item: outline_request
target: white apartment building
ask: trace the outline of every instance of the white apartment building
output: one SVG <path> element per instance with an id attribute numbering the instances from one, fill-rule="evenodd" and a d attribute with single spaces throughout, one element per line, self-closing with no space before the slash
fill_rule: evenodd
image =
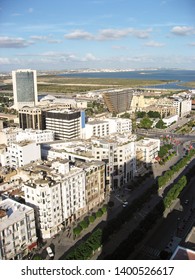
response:
<path id="1" fill-rule="evenodd" d="M 20 128 L 14 128 L 10 127 L 3 129 L 0 133 L 0 144 L 4 144 L 8 146 L 9 146 L 15 142 L 18 142 L 26 140 L 33 141 L 37 143 L 49 142 L 54 141 L 54 133 L 53 131 L 45 130 L 40 130 L 26 129 L 24 130 Z"/>
<path id="2" fill-rule="evenodd" d="M 82 168 L 79 168 L 74 166 L 70 166 L 70 170 L 67 174 L 66 173 L 62 182 L 62 204 L 63 218 L 66 225 L 67 225 L 78 219 L 80 217 L 85 213 L 86 213 L 85 184 L 85 173 Z"/>
<path id="3" fill-rule="evenodd" d="M 145 138 L 136 142 L 136 151 L 137 153 L 141 151 L 141 158 L 139 158 L 140 161 L 146 163 L 146 165 L 147 165 L 153 162 L 155 158 L 156 157 L 158 156 L 158 152 L 160 149 L 160 139 Z"/>
<path id="4" fill-rule="evenodd" d="M 95 159 L 103 161 L 106 163 L 106 184 L 108 188 L 118 188 L 123 187 L 123 185 L 129 182 L 134 178 L 136 170 L 136 157 L 135 142 L 136 136 L 131 134 L 123 135 L 114 135 L 114 134 L 107 137 L 100 139 L 92 139 L 92 154 Z"/>
<path id="5" fill-rule="evenodd" d="M 115 133 L 132 132 L 132 122 L 130 119 L 120 118 L 104 118 L 100 119 L 96 119 L 92 120 L 87 123 L 86 124 L 84 129 L 83 136 L 84 139 L 88 139 L 94 136 L 102 137 L 110 135 L 111 133 Z"/>
<path id="6" fill-rule="evenodd" d="M 85 126 L 83 134 L 83 138 L 86 139 L 88 139 L 92 137 L 92 136 L 96 136 L 101 137 L 109 135 L 110 131 L 109 123 L 107 121 L 103 120 L 95 120 L 88 122 Z"/>
<path id="7" fill-rule="evenodd" d="M 5 128 L 0 131 L 0 144 L 5 144 L 7 146 L 11 145 L 12 143 L 16 142 L 16 138 L 17 132 L 22 131 L 22 129 L 9 127 L 7 128 Z"/>
<path id="8" fill-rule="evenodd" d="M 132 133 L 132 123 L 131 119 L 121 118 L 108 118 L 107 120 L 109 123 L 110 133 L 123 133 L 127 132 Z"/>
<path id="9" fill-rule="evenodd" d="M 40 234 L 43 239 L 50 238 L 60 231 L 63 219 L 62 218 L 62 204 L 61 191 L 60 182 L 58 182 L 44 178 L 44 174 L 43 177 L 39 179 L 31 180 L 28 181 L 23 184 L 23 187 L 25 195 L 25 199 L 26 203 L 35 209 L 36 219 L 36 225 L 40 232 Z"/>
<path id="10" fill-rule="evenodd" d="M 25 167 L 23 172 L 27 172 L 29 178 L 23 185 L 26 203 L 35 209 L 37 226 L 43 239 L 50 238 L 60 231 L 63 222 L 66 226 L 76 220 L 86 212 L 85 185 L 85 173 L 82 168 L 71 166 L 68 160 L 55 160 L 45 165 L 37 165 Z M 25 178 L 25 173 L 21 177 Z"/>
<path id="11" fill-rule="evenodd" d="M 8 198 L 0 202 L 0 260 L 22 259 L 28 252 L 37 246 L 37 242 L 34 211 L 31 207 L 19 203 Z"/>
<path id="12" fill-rule="evenodd" d="M 95 158 L 92 155 L 92 145 L 90 140 L 80 140 L 74 139 L 71 141 L 65 141 L 67 142 L 61 141 L 56 141 L 52 143 L 45 143 L 41 145 L 41 154 L 43 159 L 52 160 L 56 159 L 57 158 L 64 159 L 68 159 L 74 162 L 75 162 L 75 160 L 87 161 L 91 161 Z"/>
<path id="13" fill-rule="evenodd" d="M 32 161 L 40 160 L 41 158 L 41 156 L 40 145 L 39 145 L 32 141 L 24 140 L 25 141 L 17 142 L 16 142 L 7 147 L 7 151 L 4 154 L 4 164 L 17 169 L 18 168 L 24 166 L 24 165 L 29 163 Z"/>
<path id="14" fill-rule="evenodd" d="M 180 117 L 183 117 L 189 114 L 190 114 L 190 113 L 192 109 L 192 103 L 191 99 L 184 99 L 183 101 L 182 99 L 181 106 L 181 113 Z"/>
<path id="15" fill-rule="evenodd" d="M 33 141 L 38 144 L 41 143 L 47 142 L 51 142 L 54 141 L 54 132 L 49 130 L 40 130 L 27 129 L 20 131 L 16 136 L 16 141 L 21 141 L 28 140 Z"/>

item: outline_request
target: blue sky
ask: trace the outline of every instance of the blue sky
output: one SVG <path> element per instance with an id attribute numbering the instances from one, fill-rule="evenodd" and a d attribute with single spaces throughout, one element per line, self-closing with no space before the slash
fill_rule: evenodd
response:
<path id="1" fill-rule="evenodd" d="M 8 71 L 20 68 L 30 68 L 40 70 L 54 70 L 87 68 L 132 69 L 164 67 L 169 68 L 178 68 L 195 69 L 195 0 L 70 0 L 0 0 L 0 71 Z"/>

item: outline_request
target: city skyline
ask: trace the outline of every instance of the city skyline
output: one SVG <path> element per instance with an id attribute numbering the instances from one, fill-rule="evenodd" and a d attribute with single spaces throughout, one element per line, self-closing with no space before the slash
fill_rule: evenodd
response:
<path id="1" fill-rule="evenodd" d="M 102 0 L 64 1 L 60 0 L 52 1 L 19 1 L 2 0 L 0 4 L 1 25 L 0 40 L 0 71 L 9 71 L 21 68 L 28 68 L 40 70 L 55 70 L 88 68 L 129 69 L 152 68 L 160 67 L 194 69 L 195 34 L 194 15 L 195 5 L 192 0 L 162 0 L 154 1 Z"/>

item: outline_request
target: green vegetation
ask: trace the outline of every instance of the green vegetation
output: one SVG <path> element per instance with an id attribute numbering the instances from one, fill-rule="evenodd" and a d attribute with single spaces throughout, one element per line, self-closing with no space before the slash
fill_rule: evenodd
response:
<path id="1" fill-rule="evenodd" d="M 136 117 L 139 118 L 146 118 L 144 117 L 153 118 L 161 118 L 161 116 L 159 112 L 155 111 L 150 111 L 146 113 L 145 111 L 141 111 L 139 112 L 140 111 L 136 112 Z"/>
<path id="2" fill-rule="evenodd" d="M 181 159 L 178 163 L 173 166 L 172 166 L 170 170 L 166 171 L 164 175 L 159 177 L 158 180 L 158 187 L 159 189 L 166 185 L 172 178 L 174 174 L 176 174 L 178 172 L 188 164 L 188 163 L 195 154 L 195 150 L 193 149 L 194 150 L 190 150 L 186 156 Z"/>
<path id="3" fill-rule="evenodd" d="M 112 78 L 108 79 L 96 78 L 69 78 L 62 76 L 42 76 L 38 77 L 38 92 L 49 92 L 66 93 L 64 94 L 71 93 L 84 92 L 94 90 L 112 88 L 117 88 L 121 87 L 125 88 L 134 87 L 140 87 L 153 85 L 160 84 L 165 84 L 169 81 L 163 80 L 150 80 L 128 79 L 116 79 Z"/>
<path id="4" fill-rule="evenodd" d="M 101 229 L 97 229 L 97 230 L 93 232 L 87 240 L 81 243 L 75 248 L 69 252 L 65 258 L 61 258 L 63 259 L 70 260 L 85 260 L 90 259 L 94 252 L 96 250 L 101 247 L 102 241 L 102 231 Z"/>
<path id="5" fill-rule="evenodd" d="M 173 187 L 169 190 L 167 194 L 163 200 L 165 208 L 165 209 L 171 206 L 172 202 L 177 198 L 183 189 L 187 184 L 187 180 L 186 176 L 182 176 L 177 183 L 173 185 Z"/>
<path id="6" fill-rule="evenodd" d="M 106 111 L 106 109 L 103 103 L 96 101 L 92 101 L 94 102 L 89 102 L 87 105 L 87 109 L 85 111 L 87 116 L 91 117 L 92 116 L 98 114 L 100 114 Z"/>
<path id="7" fill-rule="evenodd" d="M 169 151 L 169 150 L 173 148 L 173 145 L 171 144 L 166 144 L 162 146 L 161 146 L 159 151 L 158 154 L 159 157 L 162 158 L 168 155 Z"/>
<path id="8" fill-rule="evenodd" d="M 159 112 L 153 111 L 149 111 L 147 114 L 149 118 L 161 118 L 161 116 Z"/>
<path id="9" fill-rule="evenodd" d="M 138 118 L 142 118 L 146 117 L 146 112 L 142 111 L 138 112 L 140 111 L 136 112 L 137 119 Z"/>
<path id="10" fill-rule="evenodd" d="M 36 255 L 31 259 L 34 260 L 42 260 L 42 257 L 40 255 Z"/>
<path id="11" fill-rule="evenodd" d="M 85 218 L 73 229 L 73 233 L 75 237 L 75 238 L 79 236 L 81 232 L 85 229 L 91 224 L 98 218 L 102 217 L 103 214 L 107 212 L 107 206 L 105 205 L 101 207 L 98 211 L 94 213 L 90 216 Z"/>
<path id="12" fill-rule="evenodd" d="M 162 119 L 160 119 L 156 124 L 156 128 L 161 129 L 165 129 L 167 127 L 165 123 L 164 123 Z"/>
<path id="13" fill-rule="evenodd" d="M 146 118 L 143 118 L 140 122 L 139 126 L 140 128 L 149 129 L 152 127 L 153 121 L 151 121 L 148 117 L 144 117 Z"/>

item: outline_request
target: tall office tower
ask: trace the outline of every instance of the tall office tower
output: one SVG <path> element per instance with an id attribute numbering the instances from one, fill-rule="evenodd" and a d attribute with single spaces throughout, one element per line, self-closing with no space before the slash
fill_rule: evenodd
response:
<path id="1" fill-rule="evenodd" d="M 14 107 L 17 111 L 25 106 L 27 106 L 31 107 L 36 106 L 36 105 L 38 101 L 37 87 L 37 83 L 36 70 L 25 69 L 23 70 L 24 69 L 20 70 L 12 71 L 13 88 L 14 98 Z"/>
<path id="2" fill-rule="evenodd" d="M 132 99 L 133 95 L 133 90 L 121 90 L 119 91 L 112 91 L 104 93 L 103 96 L 105 103 L 109 111 L 113 113 L 119 113 L 127 111 L 130 109 Z"/>
<path id="3" fill-rule="evenodd" d="M 21 109 L 19 109 L 19 125 L 23 130 L 29 128 L 41 130 L 42 128 L 42 111 L 40 108 L 34 107 L 33 108 L 29 107 L 25 107 Z"/>

